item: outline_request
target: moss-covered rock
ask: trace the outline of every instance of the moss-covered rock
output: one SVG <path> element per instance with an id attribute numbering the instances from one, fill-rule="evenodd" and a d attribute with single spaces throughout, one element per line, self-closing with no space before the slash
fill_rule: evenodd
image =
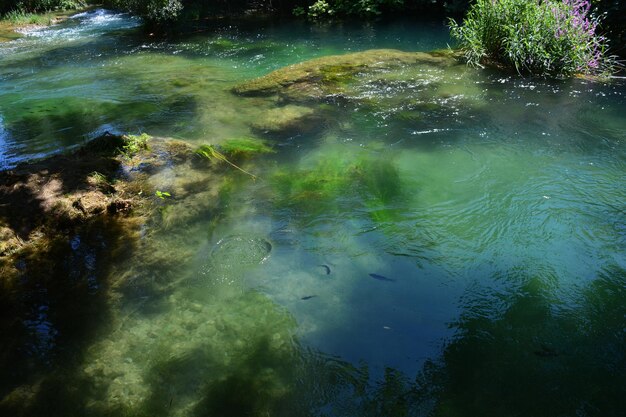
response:
<path id="1" fill-rule="evenodd" d="M 327 56 L 292 65 L 272 72 L 262 77 L 242 83 L 234 87 L 232 91 L 236 94 L 244 96 L 264 96 L 277 95 L 288 101 L 302 102 L 321 99 L 330 95 L 340 94 L 343 90 L 344 85 L 351 82 L 360 74 L 388 71 L 408 66 L 420 65 L 443 66 L 454 65 L 458 62 L 454 56 L 441 52 L 428 53 L 422 52 L 405 52 L 388 49 L 377 49 L 343 55 Z"/>
<path id="2" fill-rule="evenodd" d="M 145 222 L 166 205 L 155 197 L 155 190 L 162 190 L 172 194 L 172 201 L 166 204 L 188 204 L 189 196 L 195 196 L 197 189 L 212 190 L 211 196 L 217 195 L 223 181 L 220 173 L 227 169 L 219 164 L 200 160 L 190 145 L 184 142 L 165 138 L 151 138 L 141 142 L 143 146 L 137 146 L 137 138 L 107 134 L 91 141 L 73 152 L 23 164 L 9 171 L 0 172 L 0 271 L 5 276 L 19 272 L 13 266 L 22 253 L 36 253 L 46 251 L 51 242 L 61 241 L 60 246 L 69 247 L 68 239 L 75 234 L 83 234 L 100 228 L 103 221 L 121 230 L 128 227 L 128 235 L 133 235 L 132 229 Z M 215 199 L 205 198 L 204 203 L 196 212 L 205 212 L 216 206 Z M 178 218 L 172 223 L 182 223 Z M 183 221 L 191 220 L 189 215 Z"/>
<path id="3" fill-rule="evenodd" d="M 252 124 L 253 129 L 274 135 L 280 135 L 311 132 L 318 124 L 321 118 L 318 112 L 312 108 L 304 106 L 291 105 L 287 105 L 282 107 L 278 107 L 267 111 L 259 120 Z"/>

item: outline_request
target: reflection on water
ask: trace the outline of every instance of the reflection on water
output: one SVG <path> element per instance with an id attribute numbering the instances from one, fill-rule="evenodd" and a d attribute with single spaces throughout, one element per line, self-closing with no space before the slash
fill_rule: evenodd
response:
<path id="1" fill-rule="evenodd" d="M 269 23 L 228 25 L 176 41 L 149 42 L 133 31 L 137 21 L 99 10 L 0 47 L 1 161 L 5 168 L 27 156 L 73 145 L 98 131 L 141 131 L 183 138 L 195 144 L 252 143 L 261 138 L 274 151 L 251 157 L 243 151 L 235 162 L 258 180 L 233 168 L 222 176 L 189 162 L 164 167 L 149 179 L 151 187 L 171 194 L 138 232 L 106 226 L 88 233 L 73 233 L 36 256 L 25 256 L 16 264 L 19 280 L 2 280 L 0 299 L 2 339 L 1 346 L 0 411 L 6 415 L 347 416 L 557 416 L 618 416 L 625 408 L 626 228 L 624 224 L 626 155 L 625 84 L 509 78 L 460 66 L 425 65 L 372 73 L 341 85 L 341 93 L 317 102 L 286 106 L 274 97 L 237 97 L 229 91 L 236 83 L 311 57 L 374 47 L 427 50 L 446 45 L 443 28 L 411 29 L 398 25 L 335 26 Z"/>

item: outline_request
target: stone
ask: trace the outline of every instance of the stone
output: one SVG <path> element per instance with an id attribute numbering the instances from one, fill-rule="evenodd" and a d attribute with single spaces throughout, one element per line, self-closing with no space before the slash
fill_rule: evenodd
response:
<path id="1" fill-rule="evenodd" d="M 414 65 L 449 66 L 458 64 L 457 60 L 452 53 L 440 52 L 406 52 L 389 49 L 376 49 L 355 53 L 323 57 L 307 61 L 276 70 L 264 76 L 239 84 L 232 89 L 233 93 L 243 96 L 268 96 L 277 95 L 285 101 L 298 102 L 317 101 L 329 96 L 341 94 L 344 85 L 354 80 L 359 74 L 366 73 L 382 72 Z"/>
<path id="2" fill-rule="evenodd" d="M 304 106 L 290 105 L 276 108 L 269 110 L 256 122 L 252 124 L 253 129 L 266 133 L 273 134 L 287 134 L 306 133 L 312 131 L 319 124 L 320 118 L 319 114 L 314 109 Z"/>

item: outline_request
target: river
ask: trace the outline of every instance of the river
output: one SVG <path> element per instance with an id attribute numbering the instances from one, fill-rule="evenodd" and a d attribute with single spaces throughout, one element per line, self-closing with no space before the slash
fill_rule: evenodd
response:
<path id="1" fill-rule="evenodd" d="M 27 415 L 318 416 L 618 416 L 626 407 L 626 89 L 625 81 L 546 80 L 463 67 L 409 72 L 391 84 L 363 83 L 350 103 L 338 100 L 324 104 L 324 118 L 311 128 L 271 135 L 253 126 L 275 103 L 233 95 L 232 86 L 291 64 L 323 56 L 381 48 L 424 52 L 448 47 L 448 30 L 438 23 L 402 21 L 313 24 L 295 21 L 218 22 L 173 40 L 154 40 L 140 31 L 138 19 L 97 9 L 74 16 L 58 26 L 27 31 L 22 38 L 0 44 L 0 169 L 10 169 L 22 161 L 69 149 L 105 132 L 167 136 L 197 145 L 226 143 L 231 138 L 260 137 L 274 149 L 246 164 L 256 181 L 234 169 L 226 193 L 219 194 L 219 216 L 188 202 L 217 197 L 203 190 L 184 190 L 192 199 L 176 205 L 177 176 L 164 174 L 156 188 L 175 194 L 171 204 L 165 201 L 160 217 L 145 224 L 129 259 L 111 266 L 96 258 L 99 250 L 77 236 L 59 262 L 69 265 L 65 282 L 25 283 L 19 292 L 2 296 L 20 301 L 22 317 L 3 321 L 0 409 Z M 85 291 L 71 292 L 76 280 L 86 282 Z M 76 296 L 90 308 L 72 308 Z"/>

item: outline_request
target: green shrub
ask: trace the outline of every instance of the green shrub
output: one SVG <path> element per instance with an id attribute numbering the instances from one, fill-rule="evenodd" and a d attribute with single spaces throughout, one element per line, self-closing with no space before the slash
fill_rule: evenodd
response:
<path id="1" fill-rule="evenodd" d="M 29 13 L 22 10 L 12 10 L 4 15 L 3 19 L 13 24 L 18 25 L 29 24 L 44 25 L 49 23 L 49 17 L 32 13 Z"/>
<path id="2" fill-rule="evenodd" d="M 28 23 L 44 24 L 44 19 L 37 19 L 33 17 L 33 13 L 39 13 L 57 10 L 70 10 L 85 6 L 84 0 L 0 0 L 0 14 L 3 20 L 7 20 L 17 24 Z M 34 23 L 30 21 L 35 20 Z"/>
<path id="3" fill-rule="evenodd" d="M 161 24 L 172 21 L 178 18 L 183 8 L 182 0 L 102 0 L 106 6 L 130 12 L 138 15 L 144 18 L 150 24 Z"/>
<path id="4" fill-rule="evenodd" d="M 309 6 L 307 15 L 311 18 L 319 18 L 323 16 L 332 16 L 335 12 L 328 2 L 324 0 L 318 0 L 310 6 Z"/>
<path id="5" fill-rule="evenodd" d="M 308 9 L 307 16 L 314 19 L 327 18 L 335 15 L 342 16 L 374 16 L 382 14 L 383 11 L 401 8 L 404 4 L 404 0 L 316 0 Z M 302 8 L 296 8 L 293 13 L 301 16 L 304 12 Z"/>
<path id="6" fill-rule="evenodd" d="M 452 36 L 458 40 L 469 64 L 479 66 L 490 61 L 516 69 L 520 73 L 524 73 L 567 76 L 575 73 L 590 74 L 598 74 L 610 70 L 610 61 L 605 53 L 607 45 L 604 38 L 596 34 L 598 19 L 589 14 L 590 4 L 588 0 L 478 0 L 470 9 L 461 25 L 452 20 L 450 22 Z"/>

